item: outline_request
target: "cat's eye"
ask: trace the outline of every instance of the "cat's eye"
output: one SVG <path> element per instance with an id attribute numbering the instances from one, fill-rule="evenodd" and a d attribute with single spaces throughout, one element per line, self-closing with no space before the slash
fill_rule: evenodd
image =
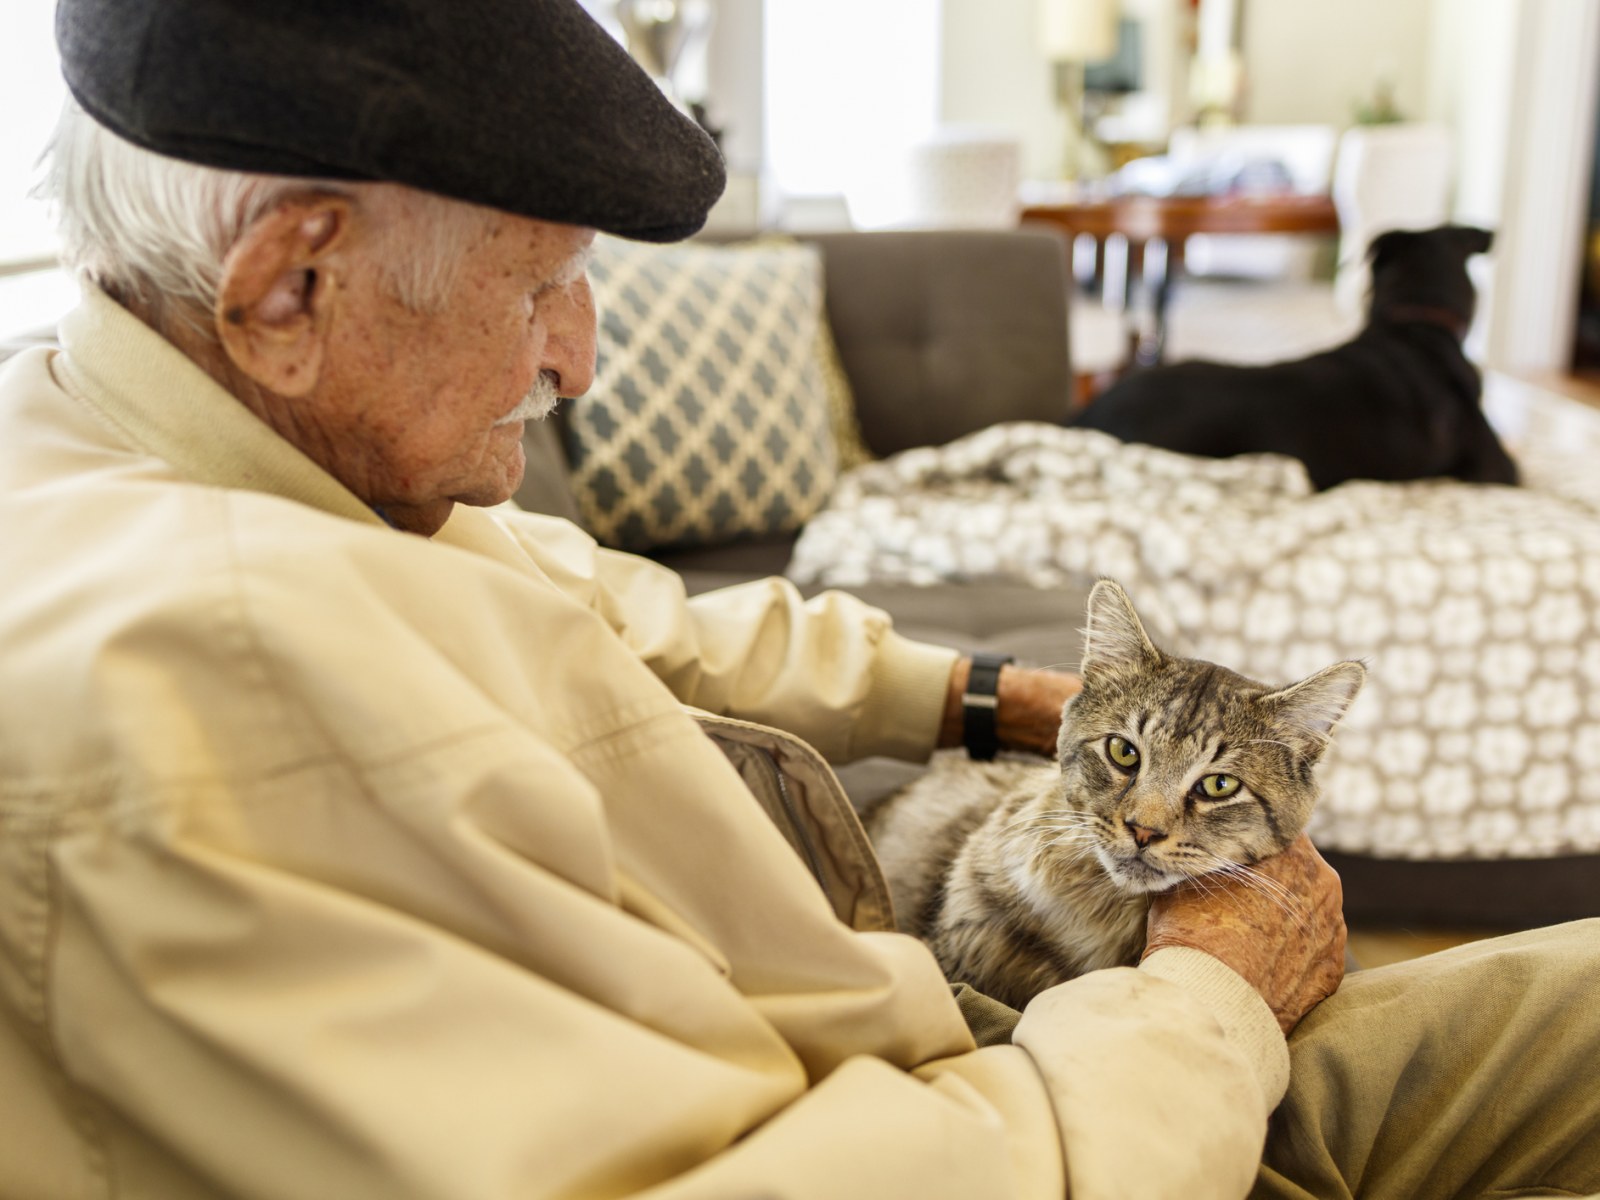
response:
<path id="1" fill-rule="evenodd" d="M 1198 789 L 1201 795 L 1208 799 L 1223 799 L 1232 796 L 1239 790 L 1241 783 L 1237 777 L 1221 773 L 1204 776 L 1198 783 Z"/>
<path id="2" fill-rule="evenodd" d="M 1139 763 L 1140 759 L 1139 751 L 1123 737 L 1112 735 L 1107 742 L 1107 753 L 1113 763 L 1125 769 L 1132 769 Z"/>

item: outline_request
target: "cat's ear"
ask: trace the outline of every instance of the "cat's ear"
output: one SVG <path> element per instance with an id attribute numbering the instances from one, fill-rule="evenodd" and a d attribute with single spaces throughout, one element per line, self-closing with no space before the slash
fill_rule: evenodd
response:
<path id="1" fill-rule="evenodd" d="M 1344 716 L 1364 681 L 1366 672 L 1362 664 L 1354 660 L 1334 664 L 1291 686 L 1263 697 L 1259 703 L 1269 707 L 1285 733 L 1298 743 L 1301 750 L 1315 758 L 1326 748 L 1333 730 Z"/>
<path id="2" fill-rule="evenodd" d="M 1087 624 L 1081 669 L 1083 673 L 1109 669 L 1147 668 L 1160 662 L 1163 656 L 1150 640 L 1127 595 L 1119 585 L 1108 579 L 1101 579 L 1094 586 L 1087 601 Z"/>

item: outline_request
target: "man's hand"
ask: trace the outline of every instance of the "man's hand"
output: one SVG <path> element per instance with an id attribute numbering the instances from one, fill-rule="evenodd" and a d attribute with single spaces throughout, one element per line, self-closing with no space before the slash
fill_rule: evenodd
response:
<path id="1" fill-rule="evenodd" d="M 996 697 L 996 730 L 1001 746 L 1007 749 L 1033 752 L 1054 758 L 1064 703 L 1082 689 L 1079 676 L 1059 672 L 1021 668 L 1007 664 L 999 673 Z M 952 670 L 939 740 L 941 747 L 961 746 L 963 740 L 962 701 L 972 661 L 962 657 Z"/>
<path id="2" fill-rule="evenodd" d="M 1248 875 L 1210 875 L 1200 882 L 1186 883 L 1155 898 L 1148 916 L 1146 955 L 1164 947 L 1185 946 L 1213 955 L 1253 985 L 1271 1007 L 1286 1035 L 1313 1006 L 1336 990 L 1343 976 L 1346 939 L 1340 879 L 1303 835 L 1286 850 L 1253 866 Z"/>

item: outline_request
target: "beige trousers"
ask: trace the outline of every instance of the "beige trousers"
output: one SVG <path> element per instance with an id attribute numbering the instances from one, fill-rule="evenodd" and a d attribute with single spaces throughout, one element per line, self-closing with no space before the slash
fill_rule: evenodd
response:
<path id="1" fill-rule="evenodd" d="M 1418 960 L 1350 974 L 1338 992 L 1306 1018 L 1290 1040 L 1292 1063 L 1290 1090 L 1271 1122 L 1255 1197 L 1396 1200 L 1469 1197 L 1588 1196 L 1600 1192 L 1600 921 L 1584 921 L 1476 943 Z"/>

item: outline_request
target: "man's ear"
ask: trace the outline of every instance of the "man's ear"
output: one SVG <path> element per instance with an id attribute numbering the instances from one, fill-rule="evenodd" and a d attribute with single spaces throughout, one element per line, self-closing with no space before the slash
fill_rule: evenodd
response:
<path id="1" fill-rule="evenodd" d="M 241 235 L 224 260 L 214 316 L 218 336 L 226 355 L 240 372 L 274 393 L 290 397 L 307 394 L 317 380 L 341 273 L 335 265 L 336 253 L 350 233 L 352 208 L 342 196 L 310 193 L 283 201 L 252 223 Z"/>

